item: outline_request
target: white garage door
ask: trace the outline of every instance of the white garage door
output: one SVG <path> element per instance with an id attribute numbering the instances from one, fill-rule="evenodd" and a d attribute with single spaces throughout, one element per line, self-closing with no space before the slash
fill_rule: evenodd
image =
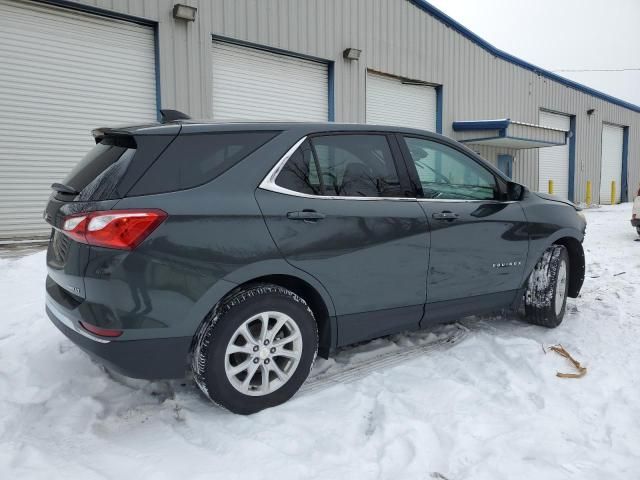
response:
<path id="1" fill-rule="evenodd" d="M 603 124 L 602 135 L 601 170 L 600 195 L 600 204 L 611 204 L 611 183 L 615 180 L 615 204 L 620 202 L 621 181 L 622 175 L 623 135 L 623 128 L 618 126 Z"/>
<path id="2" fill-rule="evenodd" d="M 213 118 L 217 120 L 255 120 L 328 121 L 328 64 L 222 42 L 214 41 L 212 54 L 213 72 Z"/>
<path id="3" fill-rule="evenodd" d="M 0 0 L 0 239 L 46 235 L 49 230 L 42 219 L 42 213 L 50 191 L 50 184 L 62 180 L 73 166 L 94 144 L 90 131 L 95 127 L 156 120 L 154 33 L 152 28 L 135 24 L 38 4 Z"/>
<path id="4" fill-rule="evenodd" d="M 436 132 L 437 100 L 436 87 L 404 83 L 400 79 L 368 72 L 366 87 L 366 122 L 371 124 L 392 125 L 421 129 Z"/>
<path id="5" fill-rule="evenodd" d="M 559 146 L 539 148 L 539 191 L 544 192 L 548 191 L 549 180 L 553 180 L 553 188 L 554 194 L 564 199 L 568 199 L 569 181 L 569 143 Z M 570 117 L 565 115 L 541 111 L 540 110 L 539 123 L 542 126 L 570 131 Z"/>

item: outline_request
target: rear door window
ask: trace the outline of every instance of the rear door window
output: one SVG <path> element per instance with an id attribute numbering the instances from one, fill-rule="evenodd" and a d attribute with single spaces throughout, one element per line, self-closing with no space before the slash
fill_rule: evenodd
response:
<path id="1" fill-rule="evenodd" d="M 178 136 L 129 193 L 129 195 L 137 195 L 175 191 L 195 187 L 211 181 L 242 160 L 276 136 L 280 131 L 240 131 L 239 132 L 184 134 Z"/>
<path id="2" fill-rule="evenodd" d="M 308 142 L 304 142 L 283 168 L 276 180 L 277 185 L 300 193 L 331 196 L 358 197 L 403 197 L 402 190 L 391 150 L 386 136 L 378 134 L 343 134 L 341 135 L 324 135 L 311 138 Z"/>

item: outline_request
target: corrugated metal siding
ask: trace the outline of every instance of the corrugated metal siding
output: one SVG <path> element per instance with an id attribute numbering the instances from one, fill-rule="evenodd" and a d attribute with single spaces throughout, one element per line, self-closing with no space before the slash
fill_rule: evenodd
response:
<path id="1" fill-rule="evenodd" d="M 640 114 L 573 89 L 495 57 L 428 14 L 404 0 L 268 0 L 260 2 L 253 0 L 214 0 L 209 11 L 214 33 L 308 54 L 336 61 L 336 121 L 365 121 L 365 102 L 364 87 L 367 68 L 377 71 L 443 85 L 443 133 L 452 137 L 451 123 L 455 120 L 509 117 L 516 120 L 537 124 L 540 107 L 576 116 L 576 200 L 584 200 L 586 181 L 591 179 L 595 188 L 599 185 L 601 127 L 603 121 L 630 126 L 629 147 L 629 185 L 633 190 L 640 180 Z M 514 178 L 537 190 L 538 150 L 517 151 L 514 163 Z M 348 46 L 362 49 L 362 56 L 358 62 L 343 61 L 341 51 Z M 264 23 L 262 28 L 252 28 L 250 15 L 256 15 Z M 592 107 L 597 110 L 590 117 L 585 112 Z M 491 161 L 495 161 L 495 152 L 488 148 L 492 155 Z M 596 199 L 599 192 L 593 192 Z"/>
<path id="2" fill-rule="evenodd" d="M 72 168 L 95 144 L 90 133 L 90 127 L 154 121 L 156 117 L 154 40 L 153 28 L 32 3 L 0 0 L 0 239 L 27 236 L 45 236 L 51 230 L 41 218 L 53 182 L 62 180 Z"/>
<path id="3" fill-rule="evenodd" d="M 367 68 L 395 75 L 443 85 L 443 133 L 452 137 L 451 122 L 456 120 L 510 117 L 515 120 L 536 123 L 540 108 L 576 116 L 576 200 L 584 200 L 586 180 L 591 180 L 594 187 L 593 198 L 599 198 L 601 137 L 602 121 L 629 127 L 629 188 L 634 191 L 640 183 L 640 114 L 563 85 L 494 56 L 406 0 L 182 0 L 198 8 L 197 21 L 191 24 L 171 18 L 172 0 L 82 0 L 83 3 L 159 21 L 160 66 L 163 107 L 186 110 L 195 116 L 210 117 L 211 87 L 210 33 L 217 34 L 315 56 L 335 61 L 335 121 L 365 122 L 365 81 Z M 514 163 L 514 178 L 537 190 L 538 150 L 518 151 Z M 360 61 L 342 60 L 342 50 L 348 47 L 363 49 Z M 585 111 L 595 108 L 595 113 L 589 117 Z"/>

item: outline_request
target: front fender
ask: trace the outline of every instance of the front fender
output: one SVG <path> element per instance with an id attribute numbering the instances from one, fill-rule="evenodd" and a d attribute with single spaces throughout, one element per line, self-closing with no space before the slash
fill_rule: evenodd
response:
<path id="1" fill-rule="evenodd" d="M 530 241 L 530 246 L 525 269 L 522 288 L 525 288 L 532 271 L 546 249 L 555 244 L 559 244 L 563 245 L 568 249 L 571 263 L 570 268 L 570 277 L 569 296 L 573 298 L 577 297 L 584 280 L 585 270 L 585 262 L 584 251 L 582 245 L 583 233 L 572 228 L 562 228 L 541 238 L 532 238 Z"/>

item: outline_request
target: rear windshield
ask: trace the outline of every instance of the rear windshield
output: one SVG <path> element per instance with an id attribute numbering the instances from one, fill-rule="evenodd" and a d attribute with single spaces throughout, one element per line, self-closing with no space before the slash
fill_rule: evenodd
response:
<path id="1" fill-rule="evenodd" d="M 71 171 L 63 181 L 63 184 L 79 192 L 81 192 L 93 181 L 115 163 L 128 151 L 128 156 L 132 156 L 135 151 L 135 143 L 132 138 L 105 137 L 100 143 L 96 144 Z"/>
<path id="2" fill-rule="evenodd" d="M 179 135 L 128 194 L 129 196 L 174 191 L 195 187 L 211 181 L 239 162 L 280 133 L 276 131 L 258 131 L 248 132 L 238 132 L 185 134 Z"/>

